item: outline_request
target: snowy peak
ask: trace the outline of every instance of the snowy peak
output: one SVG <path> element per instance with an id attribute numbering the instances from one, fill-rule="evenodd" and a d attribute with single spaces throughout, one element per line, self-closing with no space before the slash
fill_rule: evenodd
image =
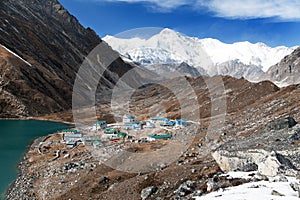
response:
<path id="1" fill-rule="evenodd" d="M 205 68 L 210 68 L 206 65 L 214 65 L 226 62 L 232 60 L 239 60 L 246 65 L 256 65 L 261 67 L 266 72 L 271 66 L 277 63 L 285 56 L 291 53 L 296 48 L 289 48 L 283 46 L 272 48 L 263 43 L 259 43 L 253 44 L 247 41 L 243 42 L 239 42 L 231 44 L 227 44 L 215 39 L 210 38 L 200 39 L 186 36 L 167 28 L 147 40 L 138 38 L 126 39 L 122 39 L 111 36 L 107 36 L 103 39 L 116 50 L 123 54 L 131 52 L 132 54 L 136 50 L 140 52 L 142 48 L 161 49 L 170 52 L 170 56 L 172 57 L 176 55 L 181 58 L 176 60 L 182 61 L 182 58 L 190 65 L 195 66 L 201 66 Z M 210 60 L 208 61 L 204 61 L 203 56 Z M 145 56 L 154 57 L 149 54 L 145 54 Z M 158 51 L 152 51 L 157 53 Z"/>
<path id="2" fill-rule="evenodd" d="M 166 28 L 162 30 L 162 31 L 148 39 L 149 40 L 155 42 L 153 41 L 158 41 L 162 42 L 165 41 L 165 43 L 170 42 L 174 43 L 178 42 L 180 43 L 185 42 L 192 42 L 196 39 L 191 37 L 190 37 L 183 35 L 185 34 L 180 33 L 168 28 Z"/>
<path id="3" fill-rule="evenodd" d="M 230 44 L 223 43 L 217 40 L 211 39 L 203 39 L 199 41 L 201 42 L 205 51 L 210 57 L 212 59 L 213 63 L 218 64 L 232 60 L 240 60 L 243 64 L 248 65 L 255 65 L 261 67 L 263 71 L 267 71 L 271 66 L 277 63 L 285 56 L 291 53 L 295 48 L 282 47 L 278 47 L 272 48 L 263 43 L 259 43 L 253 44 L 247 41 Z"/>
<path id="4" fill-rule="evenodd" d="M 218 66 L 231 61 L 238 61 L 245 66 L 238 69 L 231 67 L 234 71 L 227 71 L 227 75 L 237 74 L 237 70 L 241 70 L 245 67 L 256 67 L 253 71 L 257 72 L 260 68 L 262 73 L 266 72 L 270 67 L 278 63 L 286 56 L 292 53 L 297 47 L 290 48 L 282 46 L 272 48 L 263 43 L 259 42 L 254 44 L 247 41 L 228 44 L 222 42 L 216 39 L 209 38 L 201 39 L 194 37 L 189 37 L 170 29 L 166 28 L 157 34 L 148 39 L 135 38 L 129 39 L 123 39 L 110 36 L 106 36 L 104 39 L 111 47 L 123 55 L 127 54 L 131 57 L 132 61 L 143 64 L 176 63 L 186 62 L 188 64 L 197 68 L 198 69 L 203 68 L 207 71 L 209 75 L 213 75 L 218 74 Z M 251 73 L 251 68 L 246 73 Z M 243 76 L 243 73 L 238 73 Z"/>
<path id="5" fill-rule="evenodd" d="M 170 36 L 168 37 L 180 36 L 181 34 L 180 33 L 168 28 L 166 28 L 164 29 L 156 35 L 159 36 Z"/>

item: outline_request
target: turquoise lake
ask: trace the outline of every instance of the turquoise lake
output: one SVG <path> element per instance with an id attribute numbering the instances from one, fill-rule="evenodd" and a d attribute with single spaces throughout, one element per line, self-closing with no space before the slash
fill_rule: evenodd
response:
<path id="1" fill-rule="evenodd" d="M 4 194 L 10 183 L 11 183 L 16 179 L 18 171 L 17 170 L 17 166 L 25 152 L 26 148 L 35 138 L 49 134 L 68 127 L 68 125 L 60 123 L 46 121 L 26 120 L 0 120 L 0 160 L 0 178 L 0 190 L 1 194 L 0 199 L 4 199 Z"/>

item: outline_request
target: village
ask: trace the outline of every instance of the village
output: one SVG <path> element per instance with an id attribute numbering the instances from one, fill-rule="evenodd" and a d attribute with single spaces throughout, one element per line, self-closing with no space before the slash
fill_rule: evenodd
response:
<path id="1" fill-rule="evenodd" d="M 149 142 L 157 140 L 166 140 L 170 139 L 175 135 L 178 130 L 185 128 L 188 124 L 186 119 L 176 119 L 172 120 L 164 117 L 153 117 L 148 120 L 144 120 L 140 121 L 136 120 L 135 116 L 131 115 L 124 115 L 122 122 L 111 124 L 109 124 L 105 121 L 99 121 L 87 126 L 81 130 L 74 129 L 70 129 L 62 130 L 59 134 L 61 135 L 62 141 L 68 148 L 73 148 L 80 144 L 87 146 L 93 146 L 94 148 L 101 147 L 105 145 L 109 145 L 117 143 L 136 142 L 136 143 L 143 142 Z"/>

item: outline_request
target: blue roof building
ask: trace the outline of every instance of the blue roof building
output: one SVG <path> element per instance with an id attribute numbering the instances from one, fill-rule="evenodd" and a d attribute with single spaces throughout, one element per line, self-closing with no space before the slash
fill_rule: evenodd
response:
<path id="1" fill-rule="evenodd" d="M 162 126 L 174 126 L 176 122 L 174 121 L 167 121 L 163 124 L 160 125 Z"/>
<path id="2" fill-rule="evenodd" d="M 123 118 L 123 123 L 134 122 L 135 121 L 135 117 L 132 115 L 124 115 Z"/>
<path id="3" fill-rule="evenodd" d="M 136 122 L 125 123 L 125 125 L 124 123 L 125 129 L 132 129 L 137 130 L 142 128 L 140 123 L 136 121 Z"/>
<path id="4" fill-rule="evenodd" d="M 150 119 L 153 121 L 160 121 L 164 122 L 169 121 L 168 118 L 159 117 L 155 117 Z"/>
<path id="5" fill-rule="evenodd" d="M 177 119 L 176 121 L 175 119 L 176 125 L 186 127 L 187 125 L 187 120 L 185 119 Z"/>

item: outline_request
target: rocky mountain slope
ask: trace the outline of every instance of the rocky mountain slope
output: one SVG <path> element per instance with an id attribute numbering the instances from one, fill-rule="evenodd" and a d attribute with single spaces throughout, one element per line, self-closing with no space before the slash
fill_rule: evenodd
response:
<path id="1" fill-rule="evenodd" d="M 129 112 L 135 115 L 142 120 L 155 115 L 173 118 L 181 118 L 184 113 L 189 120 L 198 115 L 199 120 L 190 122 L 199 125 L 192 143 L 172 164 L 154 163 L 157 169 L 150 172 L 128 173 L 105 166 L 92 153 L 91 149 L 81 144 L 74 148 L 66 148 L 61 135 L 55 134 L 35 140 L 31 145 L 20 164 L 20 175 L 7 193 L 7 199 L 190 199 L 194 196 L 201 196 L 219 189 L 259 180 L 275 180 L 255 173 L 250 179 L 228 178 L 220 175 L 228 169 L 214 154 L 218 154 L 225 159 L 230 155 L 236 162 L 239 170 L 258 169 L 259 173 L 263 172 L 260 161 L 275 164 L 277 171 L 284 170 L 284 175 L 295 175 L 299 170 L 299 125 L 292 127 L 287 126 L 286 120 L 282 122 L 277 120 L 292 116 L 300 122 L 300 85 L 292 85 L 281 89 L 269 81 L 252 83 L 243 78 L 235 78 L 228 76 L 200 77 L 182 76 L 152 84 L 144 85 L 135 91 L 128 103 L 120 99 L 119 109 L 124 109 L 124 104 L 129 103 Z M 92 30 L 83 28 L 56 0 L 9 0 L 0 2 L 0 101 L 1 117 L 18 117 L 43 114 L 71 109 L 71 93 L 76 73 L 84 58 L 101 40 Z M 119 58 L 113 62 L 100 81 L 98 97 L 108 104 L 112 88 L 121 76 L 133 67 L 125 63 Z M 151 142 L 140 141 L 117 144 L 113 143 L 102 151 L 98 157 L 110 155 L 123 149 L 136 153 L 155 152 L 173 140 Z M 242 57 L 238 60 L 234 60 L 219 66 L 219 70 L 224 74 L 233 73 L 237 76 L 251 75 L 251 71 L 245 70 L 245 74 L 240 74 L 236 68 L 243 68 Z M 235 154 L 244 150 L 254 150 L 259 148 L 268 151 L 261 160 L 252 159 L 248 166 L 239 165 L 247 158 Z M 103 104 L 96 109 L 100 118 L 113 122 L 118 113 L 110 111 L 110 105 Z M 198 75 L 194 68 L 185 63 L 173 63 L 177 70 L 183 73 Z M 144 73 L 128 77 L 128 84 L 137 82 Z M 263 66 L 262 62 L 251 57 L 247 64 L 251 67 L 253 61 Z M 184 40 L 198 41 L 198 40 L 175 35 Z M 262 68 L 255 65 L 254 72 L 258 74 Z M 184 87 L 184 82 L 188 82 L 193 90 Z M 168 64 L 164 72 L 173 71 Z M 219 44 L 208 39 L 206 44 Z M 174 33 L 165 29 L 166 35 Z M 194 110 L 195 106 L 199 108 L 199 114 Z M 152 71 L 160 70 L 163 64 Z M 230 170 L 238 169 L 233 166 L 229 166 Z M 224 113 L 224 120 L 218 117 Z M 184 133 L 189 134 L 190 129 L 186 129 Z M 292 63 L 297 63 L 296 55 Z M 261 43 L 253 46 L 263 46 Z M 101 43 L 108 49 L 107 45 Z"/>
<path id="2" fill-rule="evenodd" d="M 276 84 L 284 86 L 287 85 L 300 83 L 300 48 L 297 48 L 293 53 L 285 57 L 277 64 L 271 67 L 267 72 L 266 79 L 273 80 Z"/>
<path id="3" fill-rule="evenodd" d="M 84 59 L 92 49 L 102 42 L 93 30 L 81 26 L 77 19 L 65 10 L 57 0 L 8 0 L 0 2 L 0 61 L 1 65 L 0 78 L 0 117 L 4 118 L 11 117 L 33 116 L 66 110 L 71 108 L 71 104 L 73 84 L 78 70 Z M 120 59 L 111 64 L 111 71 L 106 74 L 106 80 L 102 81 L 103 90 L 112 86 L 117 79 L 119 74 L 124 73 L 133 67 L 126 64 Z"/>
<path id="4" fill-rule="evenodd" d="M 171 63 L 159 64 L 155 64 L 147 65 L 147 70 L 149 70 L 162 76 L 162 75 L 166 75 L 167 77 L 165 78 L 171 78 L 172 74 L 177 74 L 174 72 L 176 72 L 181 76 L 186 76 L 197 77 L 202 75 L 206 75 L 206 74 L 205 70 L 200 71 L 184 62 L 178 64 L 176 63 Z"/>
<path id="5" fill-rule="evenodd" d="M 149 64 L 166 63 L 176 63 L 185 62 L 194 67 L 201 69 L 201 67 L 205 69 L 208 75 L 230 75 L 238 78 L 242 76 L 254 81 L 257 80 L 256 74 L 262 75 L 273 65 L 277 64 L 283 57 L 291 53 L 297 47 L 289 48 L 283 46 L 272 48 L 262 43 L 253 44 L 248 42 L 240 42 L 232 44 L 226 44 L 214 39 L 209 38 L 203 39 L 188 37 L 182 34 L 169 29 L 163 29 L 161 32 L 148 39 L 135 38 L 125 39 L 109 36 L 104 37 L 104 40 L 116 50 L 123 55 L 127 55 L 132 61 L 140 63 L 145 66 Z"/>
<path id="6" fill-rule="evenodd" d="M 241 62 L 242 61 L 236 60 L 231 60 L 233 61 L 229 61 L 216 65 L 217 74 L 222 75 L 230 75 L 237 78 L 241 78 L 243 77 L 249 80 L 256 82 L 260 81 L 264 75 L 265 74 L 263 70 L 259 67 L 253 64 L 249 65 L 246 65 Z M 211 69 L 208 69 L 208 71 L 209 73 Z"/>
<path id="7" fill-rule="evenodd" d="M 208 193 L 219 189 L 259 180 L 273 180 L 274 178 L 265 178 L 258 174 L 246 179 L 221 177 L 222 169 L 226 171 L 218 161 L 212 157 L 211 153 L 227 147 L 235 148 L 240 151 L 244 149 L 239 144 L 252 148 L 257 147 L 277 150 L 291 143 L 291 150 L 298 148 L 298 133 L 292 138 L 298 129 L 287 127 L 285 122 L 278 122 L 278 118 L 283 119 L 292 115 L 298 122 L 300 118 L 300 85 L 295 85 L 280 89 L 270 82 L 266 81 L 259 83 L 251 83 L 244 79 L 237 79 L 227 76 L 225 77 L 199 78 L 186 77 L 196 92 L 200 109 L 200 126 L 190 147 L 173 163 L 167 166 L 158 167 L 154 172 L 128 173 L 116 170 L 99 163 L 87 148 L 81 145 L 74 149 L 69 149 L 59 152 L 60 157 L 53 161 L 56 152 L 64 146 L 60 142 L 50 142 L 59 141 L 61 136 L 57 135 L 36 141 L 29 150 L 20 166 L 22 173 L 8 194 L 11 199 L 30 198 L 77 199 L 79 194 L 81 199 L 154 199 L 159 197 L 163 199 L 185 198 L 190 200 L 194 196 L 202 196 Z M 141 119 L 149 117 L 148 115 L 160 113 L 163 117 L 178 118 L 183 113 L 193 114 L 190 98 L 190 91 L 178 86 L 181 81 L 177 78 L 168 82 L 176 91 L 180 93 L 187 103 L 181 107 L 175 97 L 173 92 L 162 85 L 151 85 L 139 89 L 132 97 L 130 104 L 130 112 Z M 216 87 L 212 90 L 207 89 L 206 82 L 217 82 L 218 78 L 223 79 L 226 101 L 226 114 L 224 123 L 221 127 L 215 126 L 214 130 L 217 136 L 216 140 L 211 140 L 208 136 L 208 128 L 212 120 L 212 104 L 221 97 L 217 95 L 210 95 Z M 154 151 L 162 147 L 168 141 L 158 142 L 151 143 L 147 142 L 129 143 L 127 147 L 120 144 L 114 144 L 108 147 L 103 155 L 112 151 L 118 151 L 123 148 L 128 148 L 132 151 L 138 153 Z M 298 162 L 297 152 L 293 153 L 290 162 Z M 107 115 L 111 112 L 102 108 L 99 112 Z M 42 149 L 40 145 L 50 145 Z M 298 169 L 299 163 L 293 165 Z M 275 126 L 276 131 L 272 132 Z M 37 153 L 40 151 L 45 154 Z"/>

